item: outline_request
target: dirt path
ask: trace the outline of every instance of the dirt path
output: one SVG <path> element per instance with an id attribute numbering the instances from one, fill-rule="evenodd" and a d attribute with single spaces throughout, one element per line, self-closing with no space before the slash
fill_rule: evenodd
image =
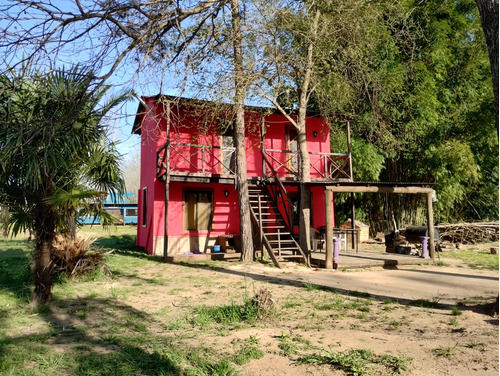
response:
<path id="1" fill-rule="evenodd" d="M 396 300 L 411 300 L 424 299 L 450 305 L 457 304 L 471 300 L 496 297 L 499 291 L 499 279 L 498 272 L 465 268 L 458 262 L 451 261 L 449 266 L 439 266 L 400 267 L 396 269 L 372 269 L 352 271 L 335 271 L 315 270 L 298 267 L 281 270 L 277 269 L 264 268 L 254 265 L 229 267 L 228 270 L 237 273 L 243 273 L 249 277 L 259 280 L 266 279 L 271 283 L 282 283 L 279 281 L 299 281 L 337 289 L 346 293 L 353 292 L 360 292 L 367 293 L 376 298 L 384 299 L 388 298 Z"/>

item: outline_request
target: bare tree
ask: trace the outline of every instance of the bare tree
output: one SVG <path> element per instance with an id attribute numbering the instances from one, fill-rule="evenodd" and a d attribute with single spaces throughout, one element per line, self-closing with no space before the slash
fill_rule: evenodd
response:
<path id="1" fill-rule="evenodd" d="M 48 68 L 79 58 L 84 65 L 92 65 L 103 82 L 127 68 L 134 71 L 136 80 L 146 69 L 160 73 L 160 91 L 165 83 L 164 76 L 177 77 L 177 92 L 182 93 L 186 85 L 196 86 L 189 81 L 191 72 L 212 55 L 224 42 L 231 41 L 233 50 L 226 58 L 225 65 L 215 67 L 215 74 L 224 74 L 227 70 L 233 77 L 234 116 L 236 120 L 237 176 L 238 194 L 241 220 L 242 250 L 242 260 L 253 259 L 253 249 L 249 211 L 245 147 L 245 130 L 244 107 L 246 96 L 246 83 L 244 83 L 240 3 L 236 0 L 209 0 L 199 1 L 183 0 L 145 0 L 141 1 L 107 0 L 99 2 L 80 0 L 67 1 L 62 5 L 51 0 L 43 1 L 13 0 L 0 9 L 0 13 L 7 26 L 0 30 L 1 41 L 0 49 L 4 51 L 10 66 L 28 61 L 47 62 Z M 229 18 L 223 13 L 229 4 Z M 229 35 L 220 31 L 230 30 Z"/>
<path id="2" fill-rule="evenodd" d="M 236 146 L 237 180 L 240 220 L 240 224 L 242 243 L 241 260 L 245 262 L 253 261 L 253 244 L 251 228 L 247 225 L 251 223 L 247 174 L 245 146 L 245 111 L 244 107 L 246 96 L 246 84 L 244 75 L 243 56 L 243 48 L 241 20 L 241 13 L 238 0 L 230 0 L 231 11 L 234 70 L 234 83 L 235 87 L 234 96 L 234 102 L 236 118 Z"/>
<path id="3" fill-rule="evenodd" d="M 306 251 L 310 249 L 310 191 L 307 183 L 311 182 L 310 173 L 310 160 L 306 137 L 306 122 L 308 109 L 314 92 L 322 78 L 317 59 L 321 56 L 318 40 L 332 31 L 327 29 L 326 20 L 322 14 L 317 1 L 309 1 L 302 3 L 297 3 L 285 1 L 279 1 L 273 6 L 261 7 L 261 13 L 264 24 L 261 28 L 261 39 L 262 63 L 255 75 L 260 79 L 256 80 L 254 87 L 257 95 L 267 100 L 286 117 L 289 122 L 296 128 L 297 134 L 299 159 L 298 172 L 301 185 L 300 196 L 299 229 L 300 246 Z"/>
<path id="4" fill-rule="evenodd" d="M 146 66 L 163 68 L 176 61 L 205 26 L 206 28 L 226 3 L 224 0 L 185 1 L 165 0 L 130 1 L 120 0 L 106 0 L 98 2 L 86 0 L 73 0 L 62 3 L 50 0 L 44 1 L 12 0 L 0 8 L 0 12 L 6 26 L 0 30 L 1 40 L 0 47 L 9 59 L 10 66 L 26 61 L 44 62 L 50 67 L 60 65 L 69 61 L 73 63 L 75 58 L 82 64 L 91 65 L 96 72 L 100 71 L 100 78 L 105 79 L 110 77 L 126 63 L 140 71 Z M 183 22 L 190 22 L 195 27 L 184 27 Z"/>

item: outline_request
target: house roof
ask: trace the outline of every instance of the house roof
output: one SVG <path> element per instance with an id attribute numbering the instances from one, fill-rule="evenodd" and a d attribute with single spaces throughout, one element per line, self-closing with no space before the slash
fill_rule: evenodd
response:
<path id="1" fill-rule="evenodd" d="M 229 103 L 222 103 L 206 100 L 192 98 L 171 96 L 160 94 L 153 96 L 142 96 L 139 98 L 139 103 L 131 134 L 141 134 L 141 125 L 142 119 L 147 112 L 152 112 L 152 109 L 147 106 L 147 101 L 152 99 L 156 102 L 164 101 L 167 102 L 174 102 L 181 105 L 186 105 L 205 106 L 209 107 L 215 105 L 220 106 L 221 110 L 231 111 L 233 104 Z M 245 111 L 248 112 L 261 113 L 267 115 L 275 114 L 282 115 L 282 113 L 277 109 L 273 107 L 257 106 L 245 106 Z M 322 118 L 317 111 L 308 111 L 307 116 L 309 117 Z M 295 109 L 289 113 L 293 116 L 297 115 L 297 111 Z"/>

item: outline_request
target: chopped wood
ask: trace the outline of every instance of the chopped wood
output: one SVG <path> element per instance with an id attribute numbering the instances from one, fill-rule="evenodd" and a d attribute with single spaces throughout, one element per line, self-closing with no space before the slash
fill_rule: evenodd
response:
<path id="1" fill-rule="evenodd" d="M 442 241 L 448 241 L 453 243 L 468 244 L 473 244 L 489 242 L 499 241 L 499 222 L 490 222 L 488 223 L 468 223 L 446 224 L 442 224 L 435 227 L 437 227 Z"/>

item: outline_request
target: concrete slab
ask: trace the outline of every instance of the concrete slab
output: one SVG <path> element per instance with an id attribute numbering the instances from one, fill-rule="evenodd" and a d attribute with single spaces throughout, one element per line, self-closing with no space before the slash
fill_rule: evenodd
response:
<path id="1" fill-rule="evenodd" d="M 339 263 L 333 266 L 337 269 L 356 269 L 378 267 L 393 267 L 407 265 L 426 265 L 433 262 L 432 260 L 422 258 L 418 256 L 414 256 L 401 254 L 364 251 L 355 252 L 354 250 L 350 252 L 340 252 Z M 311 263 L 324 267 L 324 264 L 326 256 L 324 252 L 316 252 L 311 254 Z"/>

